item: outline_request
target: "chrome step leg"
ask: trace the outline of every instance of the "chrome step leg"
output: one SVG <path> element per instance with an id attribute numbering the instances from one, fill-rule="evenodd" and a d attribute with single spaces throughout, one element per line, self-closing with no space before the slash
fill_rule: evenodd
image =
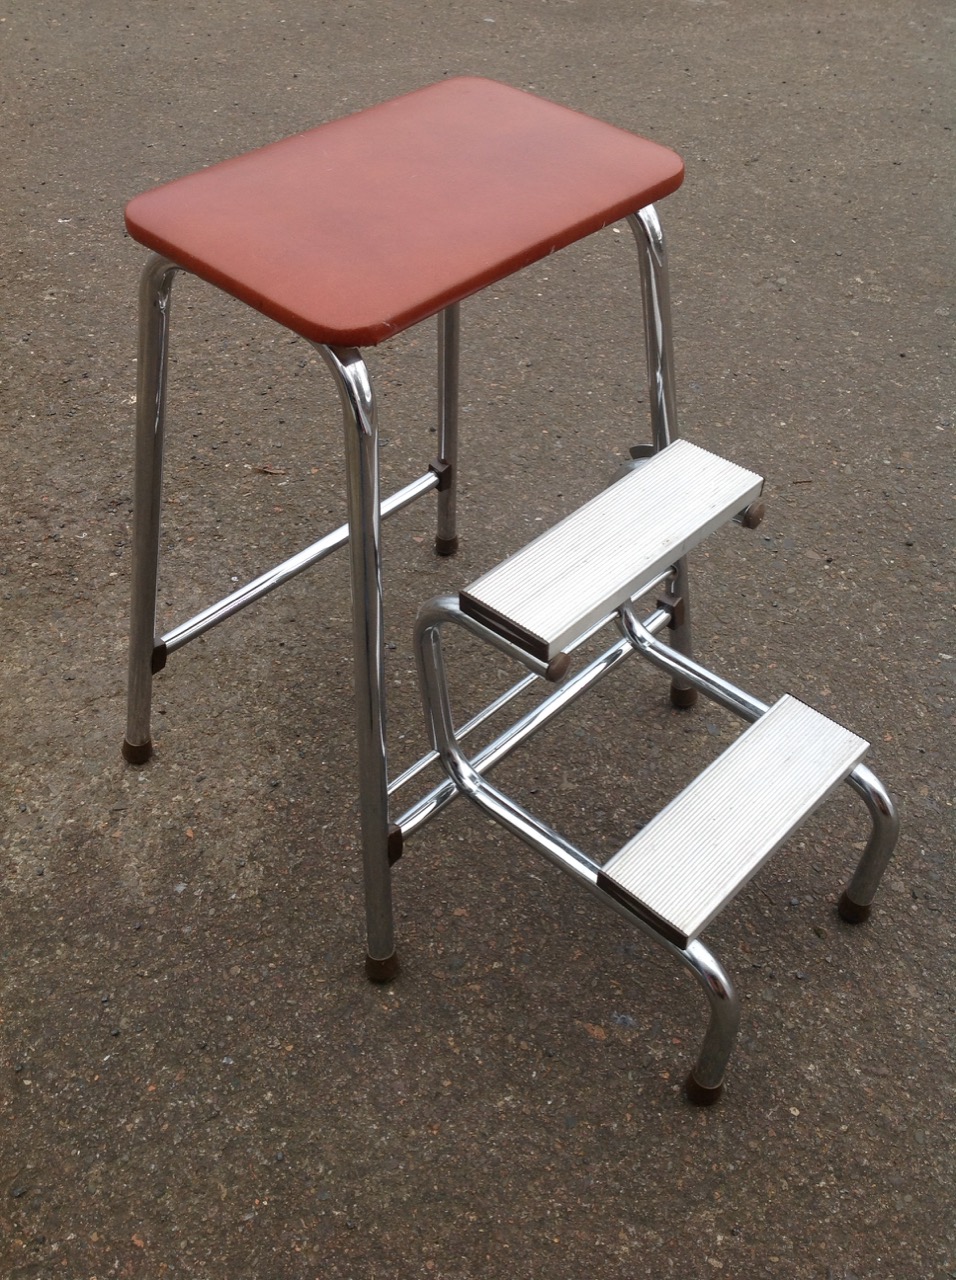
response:
<path id="1" fill-rule="evenodd" d="M 359 351 L 315 346 L 333 375 L 342 403 L 346 453 L 353 626 L 354 676 L 367 937 L 366 973 L 374 981 L 388 981 L 398 973 L 399 965 L 395 949 L 388 839 L 388 787 L 386 751 L 383 610 L 381 574 L 381 525 L 378 440 L 374 397 L 368 371 Z"/>
<path id="2" fill-rule="evenodd" d="M 167 378 L 171 289 L 177 266 L 156 253 L 149 258 L 141 276 L 139 296 L 139 329 L 133 529 L 132 589 L 128 679 L 127 725 L 122 754 L 131 764 L 142 764 L 152 755 L 151 708 L 159 550 L 165 413 Z"/>
<path id="3" fill-rule="evenodd" d="M 665 239 L 656 211 L 651 204 L 627 219 L 637 244 L 639 255 L 645 341 L 654 450 L 659 451 L 678 437 L 673 356 L 672 319 Z M 693 657 L 690 599 L 687 559 L 685 555 L 676 565 L 673 593 L 683 601 L 680 614 L 669 634 L 672 646 L 687 657 Z M 671 700 L 676 707 L 686 708 L 696 704 L 697 691 L 691 683 L 675 675 L 671 685 Z"/>
<path id="4" fill-rule="evenodd" d="M 847 782 L 863 799 L 871 815 L 872 829 L 870 837 L 853 875 L 839 901 L 838 908 L 840 916 L 849 923 L 861 923 L 869 917 L 872 903 L 899 836 L 899 816 L 891 796 L 877 777 L 865 766 L 859 765 L 849 777 Z"/>
<path id="5" fill-rule="evenodd" d="M 710 1019 L 695 1066 L 687 1077 L 685 1088 L 690 1101 L 699 1105 L 711 1105 L 719 1099 L 722 1091 L 725 1072 L 737 1038 L 740 1018 L 739 1002 L 732 982 L 714 955 L 698 940 L 694 940 L 684 949 L 673 948 L 675 952 L 690 970 L 703 988 L 710 1007 Z"/>

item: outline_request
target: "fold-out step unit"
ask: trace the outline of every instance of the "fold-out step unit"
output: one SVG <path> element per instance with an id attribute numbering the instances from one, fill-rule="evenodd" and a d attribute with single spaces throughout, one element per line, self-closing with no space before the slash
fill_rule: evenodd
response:
<path id="1" fill-rule="evenodd" d="M 683 613 L 678 588 L 685 554 L 730 519 L 752 526 L 763 481 L 757 475 L 685 441 L 677 439 L 648 458 L 563 521 L 452 597 L 433 600 L 419 615 L 416 640 L 426 717 L 433 745 L 450 781 L 427 801 L 434 809 L 461 792 L 508 829 L 555 862 L 604 902 L 676 954 L 698 979 L 710 1003 L 710 1020 L 700 1053 L 686 1084 L 690 1099 L 707 1104 L 719 1097 L 738 1026 L 739 1008 L 730 980 L 699 935 L 811 813 L 845 780 L 862 796 L 870 811 L 873 833 L 839 905 L 842 917 L 854 923 L 865 918 L 896 840 L 897 820 L 891 799 L 862 761 L 868 743 L 788 694 L 769 708 L 659 638 Z M 752 723 L 730 747 L 602 866 L 489 782 L 485 775 L 503 756 L 634 652 Z M 558 687 L 537 708 L 473 757 L 466 755 L 452 714 L 444 667 L 441 629 L 452 621 L 512 656 Z M 623 635 L 581 671 L 569 673 L 572 650 L 612 620 Z M 635 614 L 635 601 L 663 587 L 657 606 L 642 623 Z M 397 823 L 405 833 L 420 820 L 412 810 Z"/>

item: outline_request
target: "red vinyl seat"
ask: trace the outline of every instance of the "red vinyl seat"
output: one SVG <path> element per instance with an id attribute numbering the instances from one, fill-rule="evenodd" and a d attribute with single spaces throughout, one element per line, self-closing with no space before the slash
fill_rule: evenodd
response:
<path id="1" fill-rule="evenodd" d="M 204 169 L 133 198 L 126 210 L 127 229 L 138 241 L 313 342 L 337 346 L 374 345 L 537 260 L 671 193 L 683 180 L 683 163 L 673 151 L 623 130 L 487 78 L 452 78 Z"/>

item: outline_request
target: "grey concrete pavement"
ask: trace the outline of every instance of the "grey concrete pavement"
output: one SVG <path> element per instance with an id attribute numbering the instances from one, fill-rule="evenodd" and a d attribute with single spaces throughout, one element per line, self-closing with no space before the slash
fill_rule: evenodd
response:
<path id="1" fill-rule="evenodd" d="M 11 1277 L 351 1280 L 413 1278 L 924 1280 L 956 1276 L 954 1221 L 953 500 L 952 11 L 935 0 L 829 4 L 527 0 L 289 3 L 7 3 L 0 6 L 4 118 L 0 629 L 0 778 L 5 812 L 0 859 L 0 1275 Z M 694 1111 L 679 1096 L 705 1018 L 698 993 L 673 964 L 460 804 L 411 843 L 395 872 L 402 978 L 384 989 L 365 983 L 352 745 L 346 562 L 330 562 L 175 657 L 157 682 L 157 759 L 138 771 L 122 764 L 137 277 L 145 254 L 122 233 L 124 201 L 149 185 L 457 72 L 491 75 L 660 140 L 686 157 L 688 180 L 660 209 L 671 247 L 681 425 L 688 437 L 768 476 L 768 521 L 753 534 L 731 529 L 694 558 L 699 652 L 763 698 L 792 691 L 870 739 L 873 766 L 900 801 L 904 835 L 870 923 L 851 930 L 832 906 L 866 834 L 865 812 L 850 794 L 831 802 L 707 933 L 744 998 L 742 1036 L 720 1107 Z M 408 636 L 417 603 L 474 576 L 601 485 L 645 427 L 636 264 L 627 236 L 610 230 L 464 304 L 462 551 L 436 562 L 424 505 L 388 525 L 389 686 L 396 766 L 422 739 Z M 193 281 L 177 285 L 162 608 L 170 623 L 305 544 L 343 512 L 338 408 L 307 345 Z M 733 729 L 715 709 L 671 712 L 658 676 L 631 668 L 508 767 L 507 777 L 585 844 L 609 850 L 696 771 Z M 407 477 L 430 455 L 432 327 L 375 352 L 388 478 Z"/>

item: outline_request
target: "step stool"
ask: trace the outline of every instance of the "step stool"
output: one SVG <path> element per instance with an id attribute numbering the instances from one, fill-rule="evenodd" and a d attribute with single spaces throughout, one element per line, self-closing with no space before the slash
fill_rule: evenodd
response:
<path id="1" fill-rule="evenodd" d="M 553 861 L 604 902 L 676 954 L 700 981 L 710 1002 L 711 1018 L 699 1057 L 685 1084 L 690 1100 L 709 1105 L 719 1098 L 739 1022 L 739 1006 L 728 976 L 699 939 L 702 931 L 835 788 L 847 780 L 864 796 L 873 817 L 873 834 L 838 910 L 851 923 L 865 918 L 896 839 L 896 818 L 888 798 L 862 762 L 868 743 L 788 694 L 769 708 L 655 638 L 680 613 L 681 603 L 673 590 L 676 563 L 695 545 L 730 519 L 753 526 L 761 478 L 683 440 L 675 440 L 543 535 L 451 598 L 440 598 L 421 609 L 416 630 L 416 645 L 429 737 L 452 784 L 496 821 Z M 485 775 L 504 751 L 468 758 L 454 725 L 443 658 L 442 628 L 452 621 L 527 665 L 536 676 L 565 683 L 551 699 L 554 715 L 631 653 L 637 652 L 752 723 L 730 747 L 605 863 L 596 862 L 488 781 Z M 571 651 L 612 621 L 623 631 L 622 639 L 575 677 L 568 677 Z M 662 603 L 642 624 L 634 614 L 635 601 L 664 585 Z"/>
<path id="2" fill-rule="evenodd" d="M 151 708 L 153 680 L 176 651 L 347 545 L 351 577 L 356 731 L 366 923 L 366 972 L 374 981 L 389 981 L 398 971 L 392 904 L 392 867 L 410 836 L 466 789 L 487 797 L 483 775 L 596 680 L 636 650 L 670 674 L 672 701 L 688 707 L 701 690 L 753 721 L 767 709 L 693 663 L 685 550 L 730 515 L 754 524 L 758 479 L 677 440 L 666 247 L 654 203 L 678 189 L 684 175 L 680 157 L 655 143 L 492 80 L 455 77 L 184 177 L 136 197 L 126 208 L 126 229 L 150 251 L 140 282 L 132 591 L 125 759 L 141 766 L 152 756 Z M 439 626 L 450 616 L 522 660 L 531 671 L 457 732 L 461 740 L 544 676 L 555 680 L 568 664 L 564 653 L 611 609 L 625 632 L 603 657 L 562 682 L 547 698 L 396 818 L 393 797 L 439 758 L 434 750 L 392 780 L 387 768 L 381 521 L 432 492 L 437 504 L 436 552 L 450 556 L 457 546 L 458 396 L 461 303 L 469 296 L 623 218 L 637 243 L 649 388 L 651 442 L 633 446 L 631 470 L 584 531 L 571 532 L 603 546 L 601 590 L 590 588 L 591 563 L 577 568 L 585 611 L 562 612 L 558 590 L 542 586 L 529 612 L 511 603 L 508 576 L 474 584 L 461 600 L 437 605 L 426 648 L 437 662 Z M 329 371 L 341 399 L 349 521 L 161 635 L 155 626 L 173 281 L 183 271 L 222 290 L 311 343 Z M 437 457 L 399 490 L 381 497 L 376 399 L 362 351 L 433 317 L 438 325 Z M 658 900 L 633 868 L 596 868 L 553 836 L 559 859 L 577 863 L 601 898 L 654 931 L 692 966 L 714 1004 L 708 1054 L 694 1074 L 701 1088 L 714 1087 L 735 1013 L 729 983 L 695 937 L 681 945 L 642 918 Z M 844 899 L 844 914 L 866 915 L 895 835 L 895 810 L 878 781 L 858 764 L 847 777 L 872 810 L 875 834 Z M 629 604 L 657 577 L 669 593 L 644 626 Z M 457 759 L 450 720 L 440 739 L 446 768 Z M 670 506 L 644 493 L 649 483 L 670 491 Z M 443 718 L 441 681 L 434 675 L 432 704 Z M 625 536 L 640 556 L 616 554 Z M 666 623 L 670 644 L 656 640 Z"/>

